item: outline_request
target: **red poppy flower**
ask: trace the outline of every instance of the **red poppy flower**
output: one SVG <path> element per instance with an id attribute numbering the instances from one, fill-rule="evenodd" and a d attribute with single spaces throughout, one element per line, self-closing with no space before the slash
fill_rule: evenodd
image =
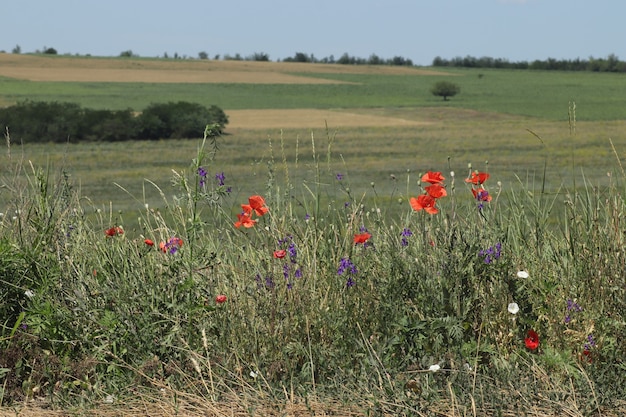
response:
<path id="1" fill-rule="evenodd" d="M 422 176 L 421 181 L 423 182 L 427 182 L 433 184 L 437 184 L 442 182 L 446 179 L 442 176 L 441 172 L 436 172 L 428 171 L 427 173 Z"/>
<path id="2" fill-rule="evenodd" d="M 359 234 L 355 234 L 353 240 L 355 244 L 364 244 L 370 237 L 371 239 L 371 234 L 367 232 Z"/>
<path id="3" fill-rule="evenodd" d="M 471 177 L 465 179 L 465 182 L 474 184 L 475 185 L 480 185 L 484 183 L 489 177 L 490 176 L 488 173 L 480 172 L 472 172 Z"/>
<path id="4" fill-rule="evenodd" d="M 124 234 L 124 230 L 120 227 L 119 226 L 115 226 L 105 230 L 105 234 L 110 237 L 117 236 L 115 235 L 120 235 Z"/>
<path id="5" fill-rule="evenodd" d="M 287 252 L 285 252 L 287 251 L 283 249 L 281 250 L 277 250 L 273 252 L 273 257 L 279 259 L 281 259 L 285 257 Z"/>
<path id="6" fill-rule="evenodd" d="M 432 184 L 432 185 L 425 187 L 426 192 L 432 197 L 436 199 L 439 198 L 447 196 L 447 192 L 445 188 L 439 184 Z"/>
<path id="7" fill-rule="evenodd" d="M 227 296 L 222 294 L 221 295 L 217 295 L 215 299 L 216 303 L 220 304 L 226 302 L 227 300 Z"/>
<path id="8" fill-rule="evenodd" d="M 526 348 L 533 350 L 533 351 L 537 349 L 539 345 L 539 337 L 537 333 L 533 330 L 529 330 L 527 334 L 527 337 L 524 339 Z"/>
<path id="9" fill-rule="evenodd" d="M 242 209 L 247 213 L 255 212 L 257 216 L 262 216 L 270 210 L 265 206 L 265 201 L 263 197 L 258 195 L 253 196 L 249 197 L 249 204 L 242 204 Z"/>
<path id="10" fill-rule="evenodd" d="M 435 207 L 436 199 L 431 196 L 427 194 L 423 194 L 415 198 L 410 198 L 410 204 L 413 209 L 417 211 L 424 209 L 428 214 L 434 214 L 438 213 L 438 209 Z"/>
<path id="11" fill-rule="evenodd" d="M 252 220 L 250 212 L 245 212 L 238 214 L 237 213 L 238 221 L 233 224 L 237 228 L 244 226 L 245 228 L 249 228 L 253 227 L 257 220 Z"/>
<path id="12" fill-rule="evenodd" d="M 472 188 L 471 190 L 473 194 L 475 199 L 479 201 L 483 201 L 488 202 L 492 200 L 492 198 L 490 194 L 489 194 L 487 190 L 480 188 L 481 189 L 476 189 Z"/>
<path id="13" fill-rule="evenodd" d="M 154 242 L 150 239 L 146 239 L 145 238 L 144 243 L 147 245 L 152 247 L 153 245 L 154 247 Z"/>

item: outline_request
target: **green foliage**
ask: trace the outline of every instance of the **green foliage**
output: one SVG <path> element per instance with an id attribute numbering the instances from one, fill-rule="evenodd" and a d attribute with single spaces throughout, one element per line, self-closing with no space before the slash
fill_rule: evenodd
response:
<path id="1" fill-rule="evenodd" d="M 573 60 L 569 60 L 550 58 L 543 60 L 535 60 L 529 63 L 528 61 L 511 62 L 506 59 L 501 58 L 483 57 L 478 58 L 470 56 L 462 57 L 458 57 L 451 59 L 444 59 L 438 56 L 432 61 L 432 66 L 437 67 L 489 68 L 516 69 L 571 71 L 615 72 L 626 72 L 626 62 L 620 61 L 618 57 L 614 54 L 610 54 L 607 58 L 595 58 L 591 57 L 587 60 L 577 58 Z"/>
<path id="2" fill-rule="evenodd" d="M 138 116 L 130 108 L 123 110 L 106 110 L 84 109 L 75 103 L 43 102 L 26 101 L 0 110 L 0 118 L 5 126 L 9 127 L 13 135 L 27 142 L 58 142 L 97 141 L 122 141 L 134 139 L 201 138 L 207 123 L 217 125 L 215 133 L 219 134 L 228 122 L 228 118 L 218 106 L 206 107 L 196 103 L 181 102 L 151 105 Z"/>
<path id="3" fill-rule="evenodd" d="M 228 123 L 228 119 L 224 112 L 216 106 L 212 106 L 208 108 L 196 103 L 191 103 L 179 101 L 160 104 L 153 104 L 147 107 L 138 118 L 138 122 L 140 131 L 139 136 L 142 138 L 152 139 L 171 138 L 187 138 L 202 137 L 205 127 L 208 122 L 218 124 L 218 129 L 217 133 L 221 133 L 221 128 Z"/>
<path id="4" fill-rule="evenodd" d="M 448 97 L 452 97 L 458 94 L 461 90 L 459 85 L 448 81 L 439 81 L 433 85 L 430 91 L 433 95 L 442 97 L 444 101 L 448 100 Z"/>

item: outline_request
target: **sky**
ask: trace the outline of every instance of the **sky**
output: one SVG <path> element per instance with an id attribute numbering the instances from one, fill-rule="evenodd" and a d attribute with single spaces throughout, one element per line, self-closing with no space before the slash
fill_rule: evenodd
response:
<path id="1" fill-rule="evenodd" d="M 554 59 L 604 58 L 613 53 L 622 61 L 626 61 L 626 0 L 276 0 L 169 0 L 4 0 L 1 9 L 0 51 L 11 52 L 18 44 L 23 54 L 52 47 L 62 54 L 104 56 L 117 56 L 128 50 L 142 57 L 182 56 L 197 58 L 200 52 L 206 52 L 210 57 L 239 54 L 245 58 L 257 53 L 267 54 L 272 61 L 293 57 L 298 51 L 319 59 L 334 56 L 335 60 L 345 53 L 358 58 L 367 58 L 374 54 L 385 60 L 397 56 L 412 60 L 415 65 L 429 66 L 436 56 L 446 59 L 465 56 L 503 58 L 512 62 Z"/>

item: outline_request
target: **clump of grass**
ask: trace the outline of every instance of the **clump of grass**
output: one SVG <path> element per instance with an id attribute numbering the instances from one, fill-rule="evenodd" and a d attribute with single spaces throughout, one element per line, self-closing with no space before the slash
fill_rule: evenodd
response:
<path id="1" fill-rule="evenodd" d="M 17 169 L 14 181 L 16 216 L 2 218 L 1 265 L 3 320 L 0 337 L 0 404 L 26 404 L 28 399 L 41 398 L 56 407 L 120 404 L 133 400 L 162 401 L 191 413 L 234 402 L 242 414 L 284 412 L 296 406 L 309 411 L 415 415 L 433 410 L 450 415 L 508 415 L 519 412 L 610 415 L 624 396 L 625 282 L 622 219 L 626 210 L 617 179 L 604 190 L 587 183 L 586 194 L 568 194 L 564 211 L 555 216 L 543 190 L 509 191 L 497 183 L 498 172 L 432 173 L 406 178 L 406 191 L 396 191 L 407 210 L 399 217 L 386 216 L 389 200 L 376 198 L 376 184 L 372 183 L 372 196 L 352 194 L 349 172 L 335 172 L 331 163 L 333 137 L 320 145 L 312 136 L 312 175 L 301 189 L 290 181 L 287 158 L 270 158 L 267 184 L 254 195 L 234 202 L 218 161 L 218 141 L 203 140 L 188 170 L 172 174 L 179 193 L 171 199 L 162 191 L 164 210 L 144 209 L 135 230 L 125 230 L 123 218 L 111 210 L 92 216 L 66 176 L 52 182 L 49 171 Z M 18 177 L 28 180 L 21 188 L 15 185 Z M 295 169 L 306 162 L 298 154 Z"/>

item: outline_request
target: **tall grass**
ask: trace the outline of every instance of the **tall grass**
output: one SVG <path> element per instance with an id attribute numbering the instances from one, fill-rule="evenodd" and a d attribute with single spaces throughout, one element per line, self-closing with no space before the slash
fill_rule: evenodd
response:
<path id="1" fill-rule="evenodd" d="M 278 414 L 299 405 L 308 413 L 439 415 L 619 415 L 625 394 L 626 278 L 625 272 L 623 174 L 612 176 L 609 188 L 599 190 L 581 178 L 585 192 L 569 191 L 554 223 L 555 196 L 524 180 L 520 191 L 505 189 L 494 175 L 483 184 L 492 201 L 475 201 L 466 179 L 474 172 L 443 172 L 448 196 L 437 200 L 438 214 L 412 211 L 407 199 L 425 193 L 420 173 L 400 177 L 405 208 L 400 214 L 386 209 L 397 201 L 378 197 L 376 183 L 367 194 L 353 192 L 349 177 L 334 170 L 333 135 L 299 142 L 293 161 L 289 161 L 284 140 L 270 142 L 266 187 L 261 193 L 269 212 L 252 214 L 253 228 L 233 226 L 244 207 L 231 210 L 229 184 L 212 174 L 219 165 L 220 142 L 201 141 L 188 169 L 172 172 L 177 193 L 172 197 L 157 183 L 150 184 L 162 197 L 163 209 L 144 208 L 136 231 L 125 230 L 117 211 L 89 208 L 68 177 L 8 157 L 14 173 L 4 184 L 15 198 L 3 215 L 0 264 L 2 324 L 0 331 L 0 404 L 27 406 L 33 397 L 60 409 L 74 406 L 125 407 L 141 401 L 201 414 L 221 405 L 243 414 Z M 539 348 L 531 350 L 525 344 L 529 329 L 538 332 Z M 305 181 L 293 181 L 298 169 L 312 169 Z M 371 234 L 365 243 L 355 243 L 355 235 Z"/>

